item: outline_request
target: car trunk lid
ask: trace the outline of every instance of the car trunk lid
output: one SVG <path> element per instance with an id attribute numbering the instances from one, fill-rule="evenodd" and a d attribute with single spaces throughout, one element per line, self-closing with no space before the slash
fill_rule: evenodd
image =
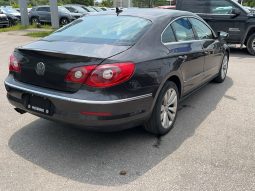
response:
<path id="1" fill-rule="evenodd" d="M 90 65 L 98 65 L 102 63 L 105 59 L 120 53 L 128 49 L 130 46 L 118 46 L 103 44 L 92 44 L 72 42 L 60 42 L 38 41 L 16 49 L 14 53 L 19 62 L 21 66 L 21 72 L 15 75 L 16 79 L 22 82 L 38 86 L 62 91 L 70 92 L 74 92 L 78 90 L 81 86 L 80 84 L 71 83 L 65 81 L 65 77 L 69 70 L 75 67 Z"/>

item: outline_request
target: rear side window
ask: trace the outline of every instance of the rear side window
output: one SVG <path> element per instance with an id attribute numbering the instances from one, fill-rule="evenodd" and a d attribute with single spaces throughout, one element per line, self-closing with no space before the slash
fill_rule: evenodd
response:
<path id="1" fill-rule="evenodd" d="M 195 13 L 206 13 L 209 11 L 207 11 L 209 4 L 208 0 L 177 0 L 176 9 L 179 10 L 189 11 Z"/>
<path id="2" fill-rule="evenodd" d="M 188 19 L 186 18 L 183 18 L 179 19 L 173 22 L 172 25 L 173 28 L 177 39 L 177 41 L 184 41 L 195 40 L 195 37 L 193 31 L 192 26 Z"/>
<path id="3" fill-rule="evenodd" d="M 210 8 L 209 13 L 216 14 L 231 14 L 232 10 L 234 7 L 235 6 L 231 3 L 225 0 L 210 0 Z"/>
<path id="4" fill-rule="evenodd" d="M 74 13 L 75 11 L 76 10 L 72 7 L 64 7 L 67 9 L 71 12 Z"/>
<path id="5" fill-rule="evenodd" d="M 174 33 L 170 24 L 164 31 L 162 35 L 162 43 L 167 43 L 174 42 L 176 41 Z"/>
<path id="6" fill-rule="evenodd" d="M 195 31 L 197 35 L 200 40 L 203 39 L 213 39 L 213 34 L 210 28 L 203 23 L 203 22 L 199 20 L 194 18 L 191 18 L 189 19 L 191 23 L 192 24 Z"/>
<path id="7" fill-rule="evenodd" d="M 146 19 L 141 18 L 132 16 L 103 15 L 97 15 L 91 16 L 84 17 L 75 21 L 63 28 L 62 28 L 46 38 L 46 39 L 53 40 L 69 41 L 86 42 L 84 43 L 114 44 L 129 45 L 134 44 L 137 40 L 142 35 L 147 31 L 151 24 L 151 21 Z"/>
<path id="8" fill-rule="evenodd" d="M 48 7 L 40 7 L 36 10 L 39 11 L 41 11 L 50 12 L 50 8 Z"/>

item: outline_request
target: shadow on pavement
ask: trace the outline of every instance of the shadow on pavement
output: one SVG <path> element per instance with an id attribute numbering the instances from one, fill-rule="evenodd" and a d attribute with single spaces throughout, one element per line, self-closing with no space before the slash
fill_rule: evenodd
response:
<path id="1" fill-rule="evenodd" d="M 243 48 L 243 49 L 231 47 L 230 50 L 230 56 L 233 57 L 240 59 L 253 58 L 254 58 L 254 56 L 249 54 L 246 48 Z"/>
<path id="2" fill-rule="evenodd" d="M 9 146 L 16 154 L 46 170 L 57 175 L 80 182 L 89 184 L 98 185 L 115 186 L 129 183 L 135 180 L 157 165 L 164 159 L 170 155 L 180 147 L 186 139 L 193 136 L 196 130 L 199 126 L 216 107 L 220 100 L 225 96 L 226 92 L 233 84 L 232 78 L 226 78 L 226 81 L 222 84 L 211 83 L 207 85 L 199 91 L 181 103 L 181 106 L 175 126 L 169 134 L 159 139 L 147 133 L 140 128 L 136 128 L 120 132 L 110 133 L 102 133 L 90 132 L 55 123 L 41 119 L 36 120 L 25 126 L 13 134 L 9 141 Z"/>

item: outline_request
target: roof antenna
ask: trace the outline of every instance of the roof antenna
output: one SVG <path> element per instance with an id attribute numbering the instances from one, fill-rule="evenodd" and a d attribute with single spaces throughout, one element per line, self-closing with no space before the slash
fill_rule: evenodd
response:
<path id="1" fill-rule="evenodd" d="M 124 11 L 120 9 L 121 8 L 116 7 L 116 13 L 118 17 L 120 13 Z"/>

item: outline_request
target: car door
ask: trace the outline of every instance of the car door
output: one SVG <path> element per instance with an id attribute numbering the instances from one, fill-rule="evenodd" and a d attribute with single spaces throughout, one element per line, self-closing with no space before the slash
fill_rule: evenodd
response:
<path id="1" fill-rule="evenodd" d="M 207 81 L 218 73 L 220 68 L 223 57 L 222 48 L 221 44 L 216 36 L 210 27 L 203 21 L 197 18 L 189 18 L 190 21 L 192 25 L 196 35 L 196 38 L 201 41 L 204 54 L 204 60 L 205 58 L 204 66 L 204 70 L 203 81 Z"/>
<path id="2" fill-rule="evenodd" d="M 216 32 L 221 31 L 228 32 L 229 36 L 228 41 L 231 42 L 240 42 L 240 37 L 244 29 L 244 25 L 242 28 L 240 25 L 240 20 L 238 23 L 238 21 L 240 17 L 232 13 L 234 9 L 242 11 L 236 5 L 236 4 L 230 1 L 226 0 L 210 0 L 209 8 L 207 18 L 205 19 L 208 23 Z"/>
<path id="3" fill-rule="evenodd" d="M 50 22 L 50 8 L 48 7 L 40 7 L 37 9 L 37 13 L 39 17 L 39 20 L 45 22 Z"/>
<path id="4" fill-rule="evenodd" d="M 47 22 L 51 22 L 51 18 L 50 7 L 45 7 L 45 21 Z"/>
<path id="5" fill-rule="evenodd" d="M 162 41 L 169 50 L 169 54 L 177 58 L 177 62 L 181 62 L 180 70 L 182 74 L 184 85 L 184 94 L 189 92 L 201 84 L 202 77 L 204 64 L 204 58 L 201 41 L 195 39 L 195 36 L 191 24 L 187 18 L 179 18 L 173 22 L 167 27 L 162 35 Z M 168 42 L 167 44 L 167 39 L 165 39 L 166 33 L 169 36 L 175 36 L 176 40 L 175 42 Z"/>
<path id="6" fill-rule="evenodd" d="M 39 17 L 39 20 L 45 22 L 46 18 L 46 11 L 45 7 L 40 7 L 38 8 L 37 8 L 36 12 Z"/>

